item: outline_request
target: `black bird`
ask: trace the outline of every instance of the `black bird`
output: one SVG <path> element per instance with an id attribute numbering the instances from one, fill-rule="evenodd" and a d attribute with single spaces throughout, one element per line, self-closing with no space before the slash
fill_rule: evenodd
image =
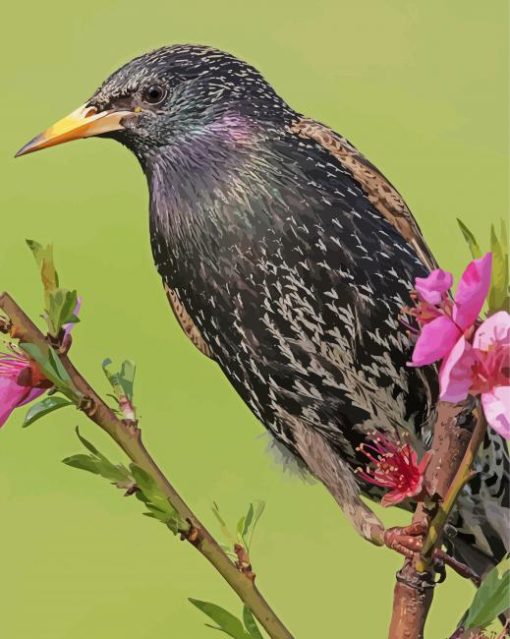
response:
<path id="1" fill-rule="evenodd" d="M 206 46 L 178 45 L 159 49 L 135 59 L 111 75 L 82 107 L 24 146 L 19 155 L 76 138 L 98 135 L 115 138 L 137 155 L 150 188 L 150 228 L 153 257 L 177 320 L 193 343 L 218 364 L 241 397 L 272 435 L 277 445 L 324 484 L 360 533 L 374 543 L 383 543 L 383 525 L 360 498 L 361 493 L 379 500 L 381 492 L 354 472 L 366 460 L 358 449 L 376 430 L 396 441 L 409 441 L 421 455 L 429 445 L 438 392 L 435 368 L 408 368 L 412 343 L 398 320 L 402 307 L 409 304 L 415 277 L 426 275 L 437 264 L 404 200 L 386 178 L 342 136 L 293 110 L 253 67 L 229 54 Z M 505 550 L 508 500 L 508 458 L 501 438 L 490 431 L 477 463 L 478 476 L 463 492 L 453 523 L 459 529 L 454 552 L 480 574 L 501 558 Z"/>

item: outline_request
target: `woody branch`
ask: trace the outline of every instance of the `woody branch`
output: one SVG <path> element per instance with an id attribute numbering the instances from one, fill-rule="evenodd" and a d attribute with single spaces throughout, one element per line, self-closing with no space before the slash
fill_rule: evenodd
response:
<path id="1" fill-rule="evenodd" d="M 434 567 L 434 551 L 441 547 L 447 522 L 459 493 L 471 476 L 471 467 L 486 430 L 486 423 L 478 406 L 469 398 L 465 403 L 455 405 L 444 402 L 439 403 L 431 451 L 432 455 L 425 474 L 425 483 L 428 489 L 428 498 L 418 504 L 413 517 L 413 523 L 420 524 L 427 530 L 421 551 L 414 560 L 406 559 L 402 568 L 397 574 L 389 635 L 389 639 L 423 639 L 426 620 L 431 606 L 436 579 L 436 571 Z M 473 581 L 477 580 L 476 575 L 471 575 Z"/>
<path id="2" fill-rule="evenodd" d="M 95 391 L 69 359 L 66 347 L 61 347 L 58 351 L 58 358 L 69 376 L 75 390 L 74 401 L 87 417 L 108 434 L 133 462 L 153 479 L 183 522 L 187 522 L 186 527 L 179 531 L 183 539 L 187 540 L 218 572 L 250 610 L 272 639 L 292 639 L 293 636 L 277 616 L 256 586 L 250 569 L 249 573 L 235 565 L 226 554 L 211 534 L 199 520 L 164 474 L 143 444 L 141 431 L 135 420 L 119 418 L 115 413 Z M 53 345 L 51 340 L 43 334 L 9 294 L 4 292 L 0 297 L 0 309 L 8 319 L 0 318 L 0 330 L 23 343 L 34 344 L 45 356 Z"/>

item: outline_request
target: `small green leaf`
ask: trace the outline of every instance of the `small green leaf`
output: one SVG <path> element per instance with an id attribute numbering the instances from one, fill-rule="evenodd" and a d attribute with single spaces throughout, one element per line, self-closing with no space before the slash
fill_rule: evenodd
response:
<path id="1" fill-rule="evenodd" d="M 134 485 L 134 480 L 129 471 L 124 465 L 112 463 L 87 440 L 81 435 L 78 428 L 75 429 L 78 437 L 87 450 L 92 454 L 90 455 L 80 454 L 69 457 L 63 460 L 64 464 L 77 468 L 88 471 L 101 476 L 114 484 L 120 488 L 126 489 Z"/>
<path id="2" fill-rule="evenodd" d="M 70 456 L 62 460 L 64 464 L 96 474 L 101 476 L 100 462 L 95 458 L 89 455 L 83 453 Z"/>
<path id="3" fill-rule="evenodd" d="M 243 621 L 246 629 L 250 635 L 254 639 L 264 639 L 262 634 L 250 609 L 246 606 L 244 606 L 243 611 Z"/>
<path id="4" fill-rule="evenodd" d="M 510 591 L 510 559 L 508 554 L 501 562 L 488 573 L 476 593 L 464 623 L 465 628 L 483 628 L 487 626 L 509 607 L 508 594 Z"/>
<path id="5" fill-rule="evenodd" d="M 223 535 L 225 540 L 233 547 L 236 542 L 237 544 L 236 536 L 231 531 L 223 518 L 220 513 L 218 504 L 215 502 L 213 502 L 212 512 L 218 521 L 220 525 L 221 531 Z"/>
<path id="6" fill-rule="evenodd" d="M 90 442 L 83 436 L 82 436 L 80 432 L 79 427 L 76 427 L 75 430 L 76 434 L 80 441 L 87 450 L 102 461 L 110 463 L 106 457 Z"/>
<path id="7" fill-rule="evenodd" d="M 77 401 L 81 398 L 81 394 L 74 386 L 67 372 L 63 366 L 56 352 L 49 346 L 45 354 L 37 345 L 29 343 L 20 343 L 19 345 L 38 365 L 44 376 L 56 386 L 59 390 L 73 401 Z"/>
<path id="8" fill-rule="evenodd" d="M 75 323 L 78 319 L 74 314 L 78 299 L 77 290 L 70 291 L 62 288 L 58 288 L 48 293 L 48 300 L 46 318 L 52 335 L 57 336 L 64 325 L 71 322 Z"/>
<path id="9" fill-rule="evenodd" d="M 252 503 L 250 503 L 248 511 L 246 516 L 244 519 L 244 525 L 242 533 L 243 539 L 248 533 L 253 520 L 255 511 Z"/>
<path id="10" fill-rule="evenodd" d="M 249 634 L 246 632 L 242 623 L 238 618 L 223 608 L 215 604 L 190 598 L 189 601 L 217 624 L 214 628 L 218 630 L 221 630 L 235 639 L 253 639 L 253 635 Z"/>
<path id="11" fill-rule="evenodd" d="M 266 505 L 264 501 L 260 500 L 254 502 L 253 505 L 254 512 L 253 517 L 251 524 L 251 529 L 249 537 L 249 541 L 247 545 L 247 549 L 249 550 L 253 541 L 255 530 L 259 521 L 263 514 Z"/>
<path id="12" fill-rule="evenodd" d="M 27 427 L 42 417 L 60 408 L 74 404 L 71 401 L 63 397 L 53 395 L 46 398 L 30 407 L 25 416 L 22 426 Z"/>
<path id="13" fill-rule="evenodd" d="M 68 387 L 72 385 L 71 379 L 67 371 L 62 364 L 60 359 L 58 355 L 53 348 L 49 347 L 48 354 L 48 359 L 53 370 L 55 375 L 60 383 Z"/>
<path id="14" fill-rule="evenodd" d="M 482 252 L 480 248 L 478 243 L 473 234 L 465 224 L 457 217 L 457 221 L 464 238 L 467 243 L 473 258 L 476 259 L 482 256 Z"/>
<path id="15" fill-rule="evenodd" d="M 499 239 L 492 224 L 491 229 L 490 240 L 493 259 L 492 270 L 491 286 L 489 294 L 489 312 L 492 314 L 500 310 L 504 310 L 507 304 L 509 280 L 508 261 L 507 239 L 503 234 L 506 234 L 506 226 L 503 223 L 501 229 L 502 235 Z"/>
<path id="16" fill-rule="evenodd" d="M 119 380 L 122 387 L 126 396 L 131 403 L 133 399 L 133 391 L 136 368 L 135 363 L 129 360 L 125 360 L 122 364 L 119 376 Z"/>
<path id="17" fill-rule="evenodd" d="M 243 530 L 244 532 L 246 516 L 242 516 L 238 522 L 237 525 L 236 530 L 240 540 L 243 540 Z"/>
<path id="18" fill-rule="evenodd" d="M 504 253 L 507 259 L 509 255 L 510 249 L 510 239 L 507 227 L 506 220 L 502 219 L 500 221 L 500 242 L 503 248 Z"/>
<path id="19" fill-rule="evenodd" d="M 218 504 L 215 502 L 213 502 L 212 512 L 222 527 L 226 527 L 226 523 L 222 517 L 220 513 Z"/>
<path id="20" fill-rule="evenodd" d="M 37 264 L 39 267 L 44 288 L 46 294 L 58 288 L 59 282 L 57 273 L 55 269 L 53 258 L 53 249 L 52 245 L 44 246 L 33 240 L 26 240 L 26 242 L 33 254 Z"/>
<path id="21" fill-rule="evenodd" d="M 156 519 L 167 525 L 170 530 L 176 534 L 181 531 L 189 528 L 189 524 L 181 519 L 176 511 L 170 503 L 167 497 L 161 490 L 154 479 L 143 469 L 132 463 L 130 467 L 131 474 L 139 490 L 136 494 L 136 497 L 145 504 L 149 511 L 146 515 Z"/>
<path id="22" fill-rule="evenodd" d="M 135 364 L 132 361 L 128 360 L 123 361 L 119 371 L 112 370 L 112 359 L 105 359 L 102 363 L 102 367 L 109 382 L 113 389 L 116 399 L 119 400 L 125 396 L 131 403 L 133 398 L 133 391 L 136 368 Z"/>

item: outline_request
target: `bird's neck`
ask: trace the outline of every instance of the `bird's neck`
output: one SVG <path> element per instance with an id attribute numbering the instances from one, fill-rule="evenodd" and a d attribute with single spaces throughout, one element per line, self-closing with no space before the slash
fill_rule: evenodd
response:
<path id="1" fill-rule="evenodd" d="M 232 238 L 251 233 L 256 225 L 261 223 L 260 214 L 265 215 L 263 207 L 251 207 L 247 197 L 257 198 L 257 190 L 265 190 L 268 182 L 267 175 L 271 165 L 269 155 L 265 150 L 267 133 L 259 130 L 249 121 L 228 113 L 224 118 L 187 134 L 148 159 L 144 167 L 150 189 L 151 241 L 155 260 L 160 270 L 175 271 L 197 261 L 199 253 L 201 259 L 215 260 L 223 247 L 228 245 Z"/>

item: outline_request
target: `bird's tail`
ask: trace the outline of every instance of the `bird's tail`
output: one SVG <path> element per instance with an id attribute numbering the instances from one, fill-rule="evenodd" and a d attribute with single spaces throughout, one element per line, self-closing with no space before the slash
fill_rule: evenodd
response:
<path id="1" fill-rule="evenodd" d="M 493 431 L 489 429 L 474 466 L 476 474 L 464 489 L 457 502 L 458 508 L 455 518 L 451 522 L 458 532 L 453 541 L 453 552 L 455 557 L 465 563 L 482 578 L 489 570 L 503 559 L 510 549 L 510 461 L 506 441 Z"/>

